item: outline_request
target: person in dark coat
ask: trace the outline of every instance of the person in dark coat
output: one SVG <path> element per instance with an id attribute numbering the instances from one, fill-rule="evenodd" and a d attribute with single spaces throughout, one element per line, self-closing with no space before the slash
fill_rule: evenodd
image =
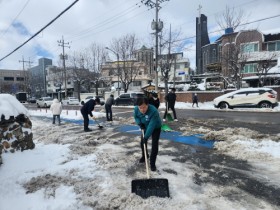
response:
<path id="1" fill-rule="evenodd" d="M 193 102 L 192 107 L 193 107 L 195 103 L 198 108 L 198 98 L 197 93 L 194 93 L 192 98 Z"/>
<path id="2" fill-rule="evenodd" d="M 178 121 L 177 119 L 175 107 L 176 98 L 176 94 L 175 93 L 176 89 L 174 88 L 172 88 L 170 92 L 166 95 L 165 99 L 167 104 L 163 119 L 163 121 L 166 121 L 166 116 L 168 112 L 168 111 L 170 108 L 173 112 L 174 117 L 174 121 Z"/>
<path id="3" fill-rule="evenodd" d="M 106 101 L 105 105 L 106 115 L 107 121 L 112 121 L 112 106 L 114 103 L 114 97 L 115 96 L 111 95 L 110 96 Z"/>
<path id="4" fill-rule="evenodd" d="M 158 152 L 158 144 L 161 131 L 161 119 L 158 111 L 154 106 L 149 104 L 148 102 L 148 98 L 144 97 L 145 98 L 139 98 L 137 101 L 137 106 L 135 106 L 134 111 L 134 118 L 137 125 L 139 125 L 140 129 L 145 131 L 144 132 L 144 138 L 141 132 L 141 140 L 140 144 L 142 152 L 142 156 L 140 160 L 138 161 L 141 163 L 145 162 L 144 149 L 144 143 L 146 146 L 146 150 L 147 148 L 147 142 L 150 136 L 152 136 L 152 145 L 150 161 L 151 170 L 156 172 L 156 165 L 155 165 Z"/>
<path id="5" fill-rule="evenodd" d="M 159 102 L 158 94 L 154 92 L 152 93 L 150 93 L 149 96 L 149 104 L 153 105 L 154 106 L 158 109 L 160 105 L 160 100 Z"/>
<path id="6" fill-rule="evenodd" d="M 95 106 L 98 104 L 100 104 L 100 99 L 98 98 L 94 99 L 91 99 L 85 103 L 84 104 L 82 108 L 81 109 L 81 113 L 84 119 L 84 131 L 87 132 L 91 131 L 88 126 L 89 126 L 89 119 L 88 115 L 91 115 L 89 116 L 93 117 L 92 111 L 94 111 Z"/>

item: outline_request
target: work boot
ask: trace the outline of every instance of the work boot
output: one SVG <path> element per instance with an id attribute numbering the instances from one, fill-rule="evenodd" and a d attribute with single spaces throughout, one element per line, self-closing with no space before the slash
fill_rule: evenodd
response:
<path id="1" fill-rule="evenodd" d="M 92 131 L 92 129 L 88 129 L 90 128 L 86 129 L 83 131 L 88 132 Z"/>
<path id="2" fill-rule="evenodd" d="M 151 165 L 151 171 L 156 171 L 157 169 L 155 165 Z"/>

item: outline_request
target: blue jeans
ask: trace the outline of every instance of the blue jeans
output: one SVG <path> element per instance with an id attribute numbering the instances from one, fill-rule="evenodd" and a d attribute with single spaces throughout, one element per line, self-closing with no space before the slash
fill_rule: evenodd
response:
<path id="1" fill-rule="evenodd" d="M 55 120 L 57 116 L 59 126 L 60 124 L 60 115 L 53 115 L 53 124 L 55 124 Z"/>

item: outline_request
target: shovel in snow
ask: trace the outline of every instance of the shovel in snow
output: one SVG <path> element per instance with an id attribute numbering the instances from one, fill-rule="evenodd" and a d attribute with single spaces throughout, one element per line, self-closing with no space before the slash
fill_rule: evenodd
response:
<path id="1" fill-rule="evenodd" d="M 142 197 L 143 198 L 147 198 L 151 196 L 164 197 L 169 197 L 169 193 L 168 180 L 166 179 L 151 179 L 150 177 L 150 173 L 149 169 L 148 164 L 146 149 L 146 145 L 144 143 L 144 152 L 146 169 L 147 175 L 147 179 L 144 179 L 132 180 L 132 184 L 131 187 L 132 193 L 134 193 Z M 144 137 L 144 132 L 142 129 L 142 134 Z"/>
<path id="2" fill-rule="evenodd" d="M 98 128 L 101 129 L 103 128 L 103 126 L 99 124 L 99 122 L 95 119 L 97 118 L 92 117 L 93 120 L 98 124 Z"/>

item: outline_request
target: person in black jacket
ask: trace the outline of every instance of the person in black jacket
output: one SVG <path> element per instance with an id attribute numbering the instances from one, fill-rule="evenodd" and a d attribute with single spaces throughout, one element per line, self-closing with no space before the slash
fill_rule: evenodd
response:
<path id="1" fill-rule="evenodd" d="M 88 126 L 89 126 L 89 119 L 88 115 L 91 115 L 89 116 L 93 117 L 92 111 L 93 111 L 96 105 L 96 104 L 100 104 L 100 99 L 98 98 L 94 99 L 91 99 L 85 103 L 84 104 L 82 108 L 81 109 L 81 113 L 84 119 L 84 131 L 87 132 L 91 131 Z"/>
<path id="2" fill-rule="evenodd" d="M 195 103 L 198 108 L 198 98 L 197 93 L 194 93 L 192 98 L 193 100 L 192 108 L 193 106 L 194 108 L 194 105 Z"/>
<path id="3" fill-rule="evenodd" d="M 176 89 L 174 88 L 172 88 L 170 92 L 166 95 L 165 99 L 167 104 L 163 119 L 163 121 L 166 121 L 166 116 L 168 112 L 168 111 L 170 108 L 173 112 L 174 117 L 174 121 L 178 121 L 177 118 L 175 109 L 176 95 L 175 93 Z"/>
<path id="4" fill-rule="evenodd" d="M 154 92 L 153 92 L 149 94 L 149 104 L 150 104 L 154 106 L 158 109 L 160 105 L 160 100 L 159 102 L 158 94 Z"/>

